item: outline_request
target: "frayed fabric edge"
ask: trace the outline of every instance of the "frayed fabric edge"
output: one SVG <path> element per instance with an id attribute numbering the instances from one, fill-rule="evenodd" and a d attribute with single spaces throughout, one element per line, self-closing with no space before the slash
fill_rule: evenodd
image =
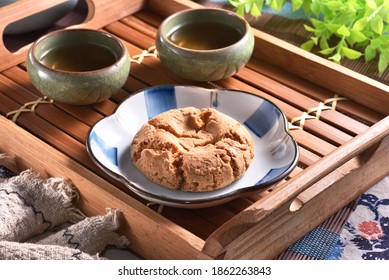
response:
<path id="1" fill-rule="evenodd" d="M 71 184 L 67 181 L 65 179 L 53 177 L 46 179 L 43 178 L 39 173 L 35 172 L 31 169 L 28 169 L 21 172 L 20 174 L 13 177 L 5 180 L 10 183 L 16 183 L 20 184 L 25 181 L 29 181 L 31 185 L 39 186 L 48 191 L 52 194 L 54 199 L 63 205 L 64 209 L 68 212 L 69 216 L 69 222 L 78 222 L 85 219 L 86 215 L 79 209 L 75 206 L 74 201 L 78 199 L 79 195 L 75 186 Z"/>
<path id="2" fill-rule="evenodd" d="M 111 226 L 111 230 L 115 231 L 119 229 L 120 225 L 120 217 L 121 213 L 122 213 L 120 209 L 116 209 L 108 208 L 106 209 L 107 213 L 105 216 L 103 216 L 102 222 L 107 221 L 108 221 Z M 128 246 L 130 243 L 127 237 L 125 236 L 120 236 L 118 235 L 114 243 L 111 243 L 120 248 L 124 248 Z"/>
<path id="3" fill-rule="evenodd" d="M 71 218 L 72 218 L 71 222 L 77 222 L 86 218 L 86 215 L 79 209 L 74 205 L 74 201 L 77 201 L 79 198 L 79 194 L 77 191 L 76 187 L 64 179 L 52 177 L 53 178 L 49 178 L 42 182 L 43 186 L 48 189 L 53 189 L 57 199 L 58 199 L 71 214 Z"/>
<path id="4" fill-rule="evenodd" d="M 95 225 L 99 224 L 104 225 L 105 230 L 110 230 L 112 233 L 120 228 L 120 216 L 122 212 L 120 209 L 106 208 L 106 214 L 101 216 L 96 216 L 92 218 L 90 218 L 94 220 Z M 121 236 L 117 234 L 113 234 L 115 235 L 111 235 L 112 239 L 110 242 L 110 245 L 114 245 L 120 248 L 124 248 L 128 246 L 130 243 L 127 237 L 125 236 Z"/>

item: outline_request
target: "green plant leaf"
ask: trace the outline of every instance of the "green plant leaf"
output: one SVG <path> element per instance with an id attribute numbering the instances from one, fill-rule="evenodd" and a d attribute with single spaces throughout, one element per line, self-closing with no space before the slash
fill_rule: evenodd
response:
<path id="1" fill-rule="evenodd" d="M 383 31 L 384 26 L 382 18 L 379 16 L 377 16 L 373 18 L 370 23 L 371 29 L 376 33 L 380 35 L 384 32 Z"/>
<path id="2" fill-rule="evenodd" d="M 321 2 L 316 0 L 317 1 L 313 0 L 310 6 L 312 12 L 316 17 L 320 17 L 319 16 L 321 12 Z"/>
<path id="3" fill-rule="evenodd" d="M 343 36 L 345 37 L 350 36 L 350 32 L 348 28 L 344 25 L 342 25 L 336 32 L 338 35 Z"/>
<path id="4" fill-rule="evenodd" d="M 341 8 L 341 6 L 342 8 L 344 4 L 342 2 L 336 1 L 330 1 L 325 4 L 330 10 L 335 11 Z"/>
<path id="5" fill-rule="evenodd" d="M 301 8 L 304 2 L 303 0 L 292 0 L 292 10 L 295 11 Z"/>
<path id="6" fill-rule="evenodd" d="M 318 30 L 324 30 L 326 28 L 326 24 L 323 22 L 319 20 L 312 18 L 310 19 L 313 26 Z"/>
<path id="7" fill-rule="evenodd" d="M 368 8 L 372 10 L 376 10 L 377 9 L 377 5 L 375 1 L 373 0 L 366 0 L 366 4 L 367 8 Z"/>
<path id="8" fill-rule="evenodd" d="M 385 55 L 384 53 L 381 53 L 379 57 L 378 66 L 378 71 L 379 73 L 383 73 L 385 71 L 389 64 L 389 55 Z"/>
<path id="9" fill-rule="evenodd" d="M 364 56 L 366 62 L 373 61 L 379 64 L 377 68 L 382 72 L 389 67 L 389 0 L 228 0 L 231 5 L 235 7 L 236 13 L 243 17 L 248 14 L 255 17 L 260 17 L 264 5 L 278 11 L 285 5 L 286 1 L 291 2 L 293 11 L 303 9 L 310 23 L 304 25 L 305 30 L 312 33 L 312 37 L 300 46 L 307 51 L 317 50 L 322 55 L 331 57 L 327 58 L 339 64 L 342 58 L 355 59 Z"/>
<path id="10" fill-rule="evenodd" d="M 358 20 L 354 23 L 353 28 L 353 29 L 357 31 L 361 31 L 366 27 L 368 23 L 366 18 L 362 18 Z"/>
<path id="11" fill-rule="evenodd" d="M 332 54 L 335 50 L 336 49 L 334 46 L 333 48 L 329 48 L 320 50 L 319 53 L 323 54 L 324 55 L 328 55 Z"/>
<path id="12" fill-rule="evenodd" d="M 353 1 L 347 1 L 347 12 L 350 13 L 354 13 L 358 10 L 358 6 L 357 2 Z"/>
<path id="13" fill-rule="evenodd" d="M 389 23 L 389 6 L 388 4 L 388 8 L 384 8 L 380 10 L 379 15 L 385 23 Z"/>
<path id="14" fill-rule="evenodd" d="M 362 55 L 362 53 L 353 49 L 345 47 L 342 47 L 342 54 L 347 58 L 353 60 L 360 58 Z"/>
<path id="15" fill-rule="evenodd" d="M 308 25 L 304 24 L 305 31 L 306 30 L 310 32 L 315 32 L 315 29 L 312 27 Z"/>
<path id="16" fill-rule="evenodd" d="M 368 62 L 372 60 L 376 57 L 376 50 L 374 47 L 373 49 L 371 45 L 368 45 L 365 49 L 365 61 Z"/>
<path id="17" fill-rule="evenodd" d="M 372 39 L 370 43 L 370 46 L 374 49 L 376 50 L 381 44 L 381 40 L 378 38 L 374 39 Z"/>
<path id="18" fill-rule="evenodd" d="M 251 15 L 257 18 L 258 17 L 261 15 L 261 9 L 257 6 L 256 2 L 255 4 L 254 2 L 250 12 Z"/>
<path id="19" fill-rule="evenodd" d="M 300 46 L 303 50 L 310 51 L 311 51 L 315 44 L 312 40 L 309 40 L 307 41 Z"/>
<path id="20" fill-rule="evenodd" d="M 328 58 L 333 61 L 334 61 L 334 62 L 339 64 L 341 60 L 341 56 L 340 53 L 336 53 L 336 54 Z"/>
<path id="21" fill-rule="evenodd" d="M 307 17 L 311 17 L 312 15 L 312 11 L 311 13 L 310 7 L 312 0 L 304 0 L 302 6 L 302 8 L 305 13 Z"/>
<path id="22" fill-rule="evenodd" d="M 330 46 L 329 46 L 327 38 L 323 37 L 321 37 L 319 41 L 319 45 L 322 50 L 330 48 Z"/>
<path id="23" fill-rule="evenodd" d="M 229 2 L 232 6 L 237 7 L 240 5 L 240 1 L 230 0 L 229 1 Z"/>
<path id="24" fill-rule="evenodd" d="M 240 15 L 238 16 L 244 17 L 245 13 L 245 11 L 244 6 L 239 6 L 238 8 L 237 6 L 236 14 Z"/>
<path id="25" fill-rule="evenodd" d="M 351 29 L 350 32 L 350 37 L 353 43 L 359 43 L 363 42 L 367 40 L 367 38 L 362 32 L 357 30 Z"/>
<path id="26" fill-rule="evenodd" d="M 251 8 L 253 3 L 252 1 L 248 1 L 248 2 L 244 4 L 244 7 L 245 13 L 250 13 Z"/>
<path id="27" fill-rule="evenodd" d="M 318 42 L 318 37 L 311 37 L 311 39 L 315 45 L 317 45 L 319 41 Z"/>
<path id="28" fill-rule="evenodd" d="M 329 22 L 331 23 L 327 23 L 326 26 L 329 31 L 333 33 L 336 33 L 338 29 L 339 29 L 343 26 L 342 25 L 333 23 Z"/>
<path id="29" fill-rule="evenodd" d="M 285 0 L 272 0 L 271 3 L 270 7 L 276 11 L 282 10 L 281 9 L 285 3 Z"/>
<path id="30" fill-rule="evenodd" d="M 388 0 L 384 0 L 383 7 L 385 10 L 389 10 L 389 1 Z"/>

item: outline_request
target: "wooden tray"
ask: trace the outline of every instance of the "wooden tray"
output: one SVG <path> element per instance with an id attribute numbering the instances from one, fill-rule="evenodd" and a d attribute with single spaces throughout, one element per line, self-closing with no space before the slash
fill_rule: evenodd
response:
<path id="1" fill-rule="evenodd" d="M 389 152 L 389 87 L 383 84 L 304 51 L 258 30 L 254 30 L 256 38 L 256 47 L 250 63 L 235 76 L 215 83 L 193 83 L 183 80 L 166 70 L 155 56 L 153 49 L 156 31 L 163 18 L 178 10 L 200 7 L 196 3 L 184 0 L 150 1 L 133 0 L 121 1 L 86 0 L 88 13 L 84 22 L 67 28 L 82 27 L 103 29 L 121 38 L 132 56 L 131 72 L 126 84 L 120 92 L 109 100 L 92 106 L 72 106 L 53 102 L 41 96 L 31 84 L 23 64 L 29 45 L 11 53 L 0 41 L 0 113 L 0 151 L 16 156 L 21 169 L 31 167 L 50 176 L 66 177 L 76 185 L 81 195 L 79 205 L 87 215 L 103 214 L 108 206 L 123 209 L 123 224 L 121 231 L 129 237 L 131 250 L 148 259 L 273 259 L 301 237 L 354 199 L 388 174 Z M 203 209 L 179 209 L 149 204 L 129 191 L 122 185 L 102 172 L 90 159 L 85 148 L 85 137 L 90 127 L 100 119 L 112 113 L 123 100 L 136 90 L 162 84 L 192 84 L 205 87 L 219 87 L 249 91 L 271 100 L 284 111 L 290 123 L 290 132 L 299 143 L 301 156 L 298 168 L 285 180 L 268 191 L 230 202 L 224 205 Z M 64 0 L 40 1 L 30 5 L 31 0 L 22 0 L 0 9 L 0 32 L 11 22 L 46 9 Z"/>

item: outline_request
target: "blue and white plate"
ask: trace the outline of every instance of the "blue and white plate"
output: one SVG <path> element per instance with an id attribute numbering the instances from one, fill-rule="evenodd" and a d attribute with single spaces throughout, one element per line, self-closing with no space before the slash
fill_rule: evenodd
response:
<path id="1" fill-rule="evenodd" d="M 224 203 L 238 197 L 263 190 L 286 177 L 298 163 L 299 153 L 297 144 L 288 132 L 286 119 L 282 111 L 271 102 L 250 93 L 234 90 L 210 89 L 188 86 L 159 86 L 145 89 L 131 96 L 120 105 L 114 114 L 101 120 L 92 127 L 87 137 L 86 145 L 89 153 L 94 162 L 110 175 L 123 182 L 134 192 L 147 200 L 155 203 L 177 207 L 192 208 L 208 207 Z M 133 138 L 143 124 L 153 117 L 167 110 L 189 106 L 200 108 L 212 107 L 242 123 L 247 127 L 254 141 L 254 157 L 251 164 L 246 172 L 241 178 L 224 188 L 215 191 L 195 193 L 167 189 L 153 182 L 143 175 L 133 164 L 130 154 L 130 148 Z"/>

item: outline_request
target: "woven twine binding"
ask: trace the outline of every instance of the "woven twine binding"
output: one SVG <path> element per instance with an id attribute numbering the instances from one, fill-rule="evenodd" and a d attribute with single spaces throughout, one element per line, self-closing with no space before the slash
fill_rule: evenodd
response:
<path id="1" fill-rule="evenodd" d="M 31 113 L 35 113 L 35 111 L 38 105 L 41 104 L 48 104 L 53 103 L 53 100 L 48 98 L 49 97 L 44 96 L 43 98 L 40 98 L 35 101 L 25 103 L 23 106 L 18 109 L 7 113 L 6 116 L 8 118 L 11 116 L 13 116 L 11 120 L 15 123 L 16 123 L 17 119 L 22 113 L 26 113 L 30 112 Z"/>
<path id="2" fill-rule="evenodd" d="M 321 116 L 322 111 L 327 110 L 336 110 L 337 102 L 340 101 L 344 101 L 349 99 L 342 97 L 341 97 L 336 94 L 335 93 L 334 97 L 330 98 L 327 99 L 322 102 L 319 102 L 319 106 L 315 107 L 309 109 L 301 115 L 302 116 L 292 118 L 288 125 L 289 130 L 296 129 L 303 129 L 304 127 L 305 121 L 311 119 L 315 119 L 319 120 Z M 331 106 L 326 105 L 331 103 Z M 315 113 L 315 115 L 314 116 L 311 114 Z"/>

